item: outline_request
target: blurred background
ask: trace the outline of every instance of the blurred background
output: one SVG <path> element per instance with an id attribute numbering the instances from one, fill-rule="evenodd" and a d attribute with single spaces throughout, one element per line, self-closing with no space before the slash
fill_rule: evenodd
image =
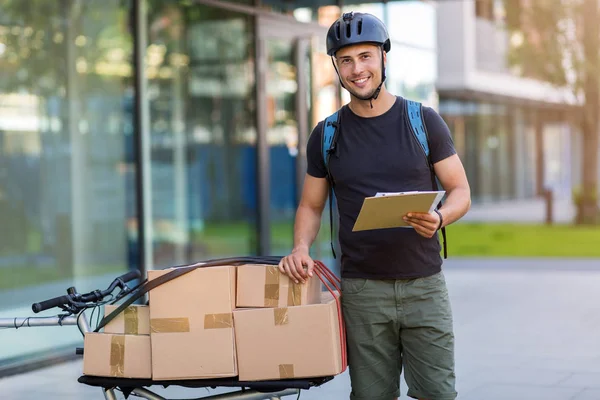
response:
<path id="1" fill-rule="evenodd" d="M 596 0 L 424 0 L 380 2 L 337 0 L 0 0 L 0 293 L 0 317 L 30 316 L 32 303 L 62 294 L 67 287 L 75 285 L 80 291 L 104 287 L 113 277 L 134 268 L 144 271 L 219 257 L 246 255 L 284 255 L 292 249 L 294 215 L 306 169 L 306 141 L 316 123 L 348 101 L 325 50 L 326 28 L 345 11 L 373 12 L 388 25 L 391 39 L 386 86 L 392 93 L 422 102 L 438 111 L 447 122 L 471 184 L 473 207 L 465 219 L 448 228 L 448 249 L 450 258 L 492 258 L 529 257 L 600 258 L 598 198 L 598 90 L 599 62 L 598 5 Z M 0 375 L 70 355 L 81 338 L 75 329 L 46 328 L 0 332 Z M 312 254 L 338 271 L 329 246 L 328 207 Z"/>

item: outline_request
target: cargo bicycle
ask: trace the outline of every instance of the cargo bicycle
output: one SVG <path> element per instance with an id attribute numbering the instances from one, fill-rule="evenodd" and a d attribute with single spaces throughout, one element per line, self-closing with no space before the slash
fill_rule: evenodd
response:
<path id="1" fill-rule="evenodd" d="M 262 381 L 241 381 L 235 378 L 168 380 L 137 379 L 113 377 L 104 377 L 83 375 L 78 378 L 79 383 L 100 388 L 105 400 L 117 400 L 117 395 L 120 391 L 126 399 L 132 396 L 149 400 L 169 400 L 147 388 L 154 386 L 168 387 L 173 386 L 202 389 L 231 388 L 239 390 L 222 394 L 199 397 L 196 400 L 280 400 L 282 396 L 296 395 L 300 397 L 301 391 L 317 387 L 333 379 L 333 376 L 303 379 L 299 378 Z M 128 282 L 140 279 L 140 272 L 136 270 L 128 272 L 115 278 L 105 290 L 94 290 L 88 293 L 79 293 L 74 286 L 67 289 L 67 294 L 32 304 L 32 309 L 35 314 L 56 307 L 61 309 L 63 313 L 47 317 L 28 317 L 0 318 L 0 328 L 12 328 L 62 326 L 77 326 L 82 336 L 94 331 L 90 325 L 91 318 L 84 312 L 110 303 L 114 304 L 125 298 L 130 297 L 122 306 L 130 304 L 148 290 L 140 291 L 147 282 L 143 282 L 135 286 L 129 286 Z M 279 261 L 276 257 L 247 257 L 213 260 L 202 263 L 206 267 L 221 265 L 239 265 L 245 263 L 258 263 L 273 264 Z M 322 263 L 316 262 L 325 270 L 315 270 L 316 273 L 330 291 L 334 289 L 325 282 L 325 278 L 331 282 L 334 276 Z M 76 354 L 83 355 L 84 348 L 76 348 Z"/>

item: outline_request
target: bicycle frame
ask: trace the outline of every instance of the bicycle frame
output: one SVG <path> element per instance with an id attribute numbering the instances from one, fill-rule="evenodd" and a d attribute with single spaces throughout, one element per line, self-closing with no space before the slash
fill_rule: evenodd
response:
<path id="1" fill-rule="evenodd" d="M 84 312 L 77 316 L 67 316 L 63 317 L 59 316 L 48 317 L 10 318 L 0 318 L 0 328 L 9 328 L 38 327 L 61 326 L 68 326 L 77 325 L 83 334 L 91 331 L 88 319 Z M 298 395 L 301 389 L 288 389 L 281 391 L 269 393 L 259 392 L 255 390 L 243 390 L 235 392 L 198 398 L 195 400 L 280 400 L 281 396 Z M 169 400 L 145 388 L 135 388 L 131 393 L 148 400 Z M 104 396 L 105 400 L 117 400 L 116 394 L 117 388 L 113 387 L 111 388 L 101 388 Z"/>

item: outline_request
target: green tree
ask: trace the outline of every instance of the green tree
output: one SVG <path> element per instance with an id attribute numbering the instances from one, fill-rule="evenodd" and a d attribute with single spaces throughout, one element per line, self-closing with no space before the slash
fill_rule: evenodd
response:
<path id="1" fill-rule="evenodd" d="M 570 88 L 577 97 L 583 99 L 583 104 L 576 114 L 576 120 L 581 129 L 583 137 L 582 180 L 582 190 L 577 199 L 577 223 L 594 224 L 599 222 L 597 182 L 598 178 L 598 148 L 599 120 L 598 114 L 600 110 L 599 97 L 599 87 L 600 65 L 599 59 L 600 39 L 599 33 L 600 15 L 597 0 L 504 0 L 506 12 L 506 21 L 513 43 L 508 55 L 510 65 L 517 68 L 523 75 L 549 82 L 557 86 Z"/>

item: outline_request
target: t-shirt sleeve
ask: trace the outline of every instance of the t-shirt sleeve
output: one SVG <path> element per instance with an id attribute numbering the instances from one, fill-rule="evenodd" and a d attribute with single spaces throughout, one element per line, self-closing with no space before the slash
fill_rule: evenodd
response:
<path id="1" fill-rule="evenodd" d="M 423 107 L 423 114 L 429 138 L 431 162 L 434 164 L 446 158 L 456 154 L 456 152 L 449 127 L 447 125 L 440 115 L 433 109 L 429 107 Z"/>
<path id="2" fill-rule="evenodd" d="M 307 173 L 312 176 L 318 178 L 325 178 L 327 174 L 325 164 L 322 157 L 321 140 L 321 131 L 323 122 L 321 120 L 313 130 L 308 139 L 307 148 Z"/>

